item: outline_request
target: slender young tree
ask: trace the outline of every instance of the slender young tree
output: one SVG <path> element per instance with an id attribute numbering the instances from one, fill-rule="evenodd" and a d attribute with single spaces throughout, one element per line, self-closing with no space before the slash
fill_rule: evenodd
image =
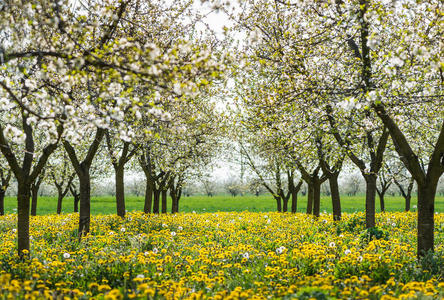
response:
<path id="1" fill-rule="evenodd" d="M 133 157 L 137 150 L 136 146 L 133 145 L 129 142 L 123 141 L 120 143 L 117 141 L 113 141 L 108 130 L 105 135 L 106 139 L 107 148 L 115 174 L 116 198 L 117 215 L 123 218 L 125 217 L 125 201 L 124 178 L 125 166 L 129 161 Z M 122 146 L 120 150 L 118 147 Z"/>
<path id="2" fill-rule="evenodd" d="M 80 202 L 79 220 L 78 233 L 80 237 L 89 233 L 90 229 L 90 217 L 91 213 L 90 208 L 91 186 L 91 182 L 90 169 L 94 159 L 99 149 L 99 147 L 105 134 L 105 129 L 101 128 L 97 128 L 94 136 L 89 146 L 83 159 L 79 155 L 73 145 L 69 141 L 65 140 L 63 142 L 64 147 L 70 159 L 79 181 L 80 191 Z"/>

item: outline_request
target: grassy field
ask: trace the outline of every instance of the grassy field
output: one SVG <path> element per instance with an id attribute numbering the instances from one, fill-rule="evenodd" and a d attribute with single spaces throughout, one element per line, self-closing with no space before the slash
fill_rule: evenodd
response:
<path id="1" fill-rule="evenodd" d="M 276 205 L 274 199 L 269 195 L 262 195 L 258 197 L 251 195 L 234 197 L 227 195 L 217 195 L 213 197 L 198 195 L 194 196 L 184 197 L 180 200 L 180 211 L 185 212 L 190 212 L 194 211 L 199 212 L 236 211 L 267 212 L 276 210 Z M 115 198 L 111 196 L 103 196 L 99 197 L 92 197 L 91 210 L 92 214 L 112 214 L 116 212 Z M 364 211 L 365 205 L 365 199 L 364 195 L 350 196 L 341 196 L 342 211 L 347 212 Z M 37 212 L 38 215 L 43 215 L 55 213 L 56 209 L 56 198 L 52 197 L 39 197 Z M 404 199 L 399 196 L 387 196 L 385 200 L 386 211 L 403 211 L 404 207 Z M 128 211 L 139 211 L 143 209 L 144 197 L 126 196 L 126 207 Z M 7 197 L 5 200 L 5 208 L 7 213 L 12 213 L 17 206 L 15 197 Z M 322 196 L 321 211 L 332 212 L 332 207 L 330 197 Z M 63 206 L 63 212 L 69 213 L 73 211 L 73 199 L 69 197 L 64 199 Z M 444 212 L 444 197 L 438 196 L 435 201 L 435 210 L 438 212 Z M 298 211 L 303 212 L 306 206 L 306 197 L 298 196 Z M 413 198 L 411 206 L 413 211 L 416 204 L 416 198 Z M 379 204 L 379 198 L 377 198 L 377 211 L 380 211 Z M 168 206 L 169 211 L 171 203 L 169 201 Z"/>

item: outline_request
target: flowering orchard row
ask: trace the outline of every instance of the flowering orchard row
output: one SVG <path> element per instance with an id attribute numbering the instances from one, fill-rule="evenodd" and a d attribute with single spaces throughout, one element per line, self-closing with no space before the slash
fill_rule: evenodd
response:
<path id="1" fill-rule="evenodd" d="M 84 296 L 108 299 L 137 298 L 200 298 L 221 299 L 250 298 L 259 299 L 289 297 L 325 299 L 329 298 L 380 299 L 428 297 L 437 299 L 444 297 L 444 214 L 436 214 L 436 251 L 419 262 L 416 260 L 415 213 L 381 213 L 377 215 L 377 229 L 365 230 L 364 213 L 345 214 L 341 222 L 333 222 L 331 216 L 322 213 L 318 220 L 306 214 L 254 213 L 233 213 L 154 215 L 131 213 L 124 219 L 114 216 L 93 216 L 90 234 L 79 243 L 77 236 L 77 214 L 54 215 L 32 218 L 30 235 L 32 240 L 30 261 L 18 262 L 15 247 L 16 215 L 8 215 L 0 218 L 0 297 L 59 297 L 80 298 Z"/>

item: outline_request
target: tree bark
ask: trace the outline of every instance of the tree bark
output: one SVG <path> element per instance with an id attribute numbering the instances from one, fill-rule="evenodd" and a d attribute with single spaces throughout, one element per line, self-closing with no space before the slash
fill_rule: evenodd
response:
<path id="1" fill-rule="evenodd" d="M 307 182 L 308 186 L 307 201 L 307 206 L 306 213 L 308 214 L 312 214 L 313 210 L 314 191 L 314 188 L 312 183 Z"/>
<path id="2" fill-rule="evenodd" d="M 181 197 L 182 193 L 181 183 L 181 179 L 178 180 L 177 185 L 175 185 L 174 178 L 173 176 L 169 185 L 170 194 L 172 201 L 171 213 L 173 214 L 179 212 L 179 201 Z"/>
<path id="3" fill-rule="evenodd" d="M 292 213 L 296 213 L 297 211 L 297 196 L 300 189 L 303 183 L 303 182 L 301 179 L 300 181 L 295 187 L 293 182 L 291 185 L 291 211 Z"/>
<path id="4" fill-rule="evenodd" d="M 57 214 L 61 214 L 62 208 L 63 193 L 62 191 L 58 191 L 57 209 Z"/>
<path id="5" fill-rule="evenodd" d="M 170 196 L 172 200 L 171 213 L 173 214 L 177 212 L 176 209 L 176 198 L 174 194 L 172 193 L 170 193 Z"/>
<path id="6" fill-rule="evenodd" d="M 33 184 L 32 186 L 31 184 L 31 214 L 32 216 L 36 216 L 37 207 L 38 197 L 39 186 L 37 186 Z"/>
<path id="7" fill-rule="evenodd" d="M 161 208 L 161 212 L 163 213 L 167 213 L 167 191 L 164 187 L 161 191 L 161 204 L 162 204 Z"/>
<path id="8" fill-rule="evenodd" d="M 433 251 L 434 247 L 434 203 L 436 191 L 437 183 L 431 182 L 427 182 L 426 184 L 422 185 L 418 183 L 418 223 L 417 234 L 418 238 L 417 251 L 418 256 L 424 256 L 429 251 Z"/>
<path id="9" fill-rule="evenodd" d="M 407 195 L 405 198 L 405 210 L 406 212 L 410 211 L 411 203 L 411 195 Z"/>
<path id="10" fill-rule="evenodd" d="M 297 211 L 297 196 L 298 192 L 294 187 L 291 192 L 291 211 L 292 213 L 296 213 Z"/>
<path id="11" fill-rule="evenodd" d="M 122 166 L 115 166 L 115 181 L 116 197 L 116 201 L 117 215 L 122 218 L 126 217 L 125 216 L 126 211 L 125 204 L 124 183 L 124 167 Z"/>
<path id="12" fill-rule="evenodd" d="M 338 181 L 338 177 L 339 173 L 335 173 L 329 177 L 329 183 L 331 194 L 333 213 L 333 221 L 337 221 L 341 220 L 341 208 L 340 195 Z"/>
<path id="13" fill-rule="evenodd" d="M 18 190 L 17 197 L 18 207 L 17 211 L 18 225 L 17 227 L 18 231 L 18 252 L 20 257 L 24 257 L 29 256 L 22 252 L 25 250 L 29 251 L 29 247 L 30 243 L 29 238 L 29 224 L 30 218 L 29 214 L 30 208 L 30 186 L 31 184 L 25 181 L 18 182 Z"/>
<path id="14" fill-rule="evenodd" d="M 366 209 L 366 228 L 370 228 L 375 227 L 375 206 L 376 186 L 377 178 L 375 174 L 366 174 L 368 175 L 364 175 L 364 176 L 366 183 L 366 201 L 365 205 Z"/>
<path id="15" fill-rule="evenodd" d="M 385 202 L 384 198 L 385 194 L 385 190 L 383 189 L 380 191 L 377 190 L 377 192 L 379 197 L 380 203 L 380 208 L 381 212 L 384 212 L 385 210 Z"/>
<path id="16" fill-rule="evenodd" d="M 75 196 L 74 194 L 74 212 L 79 212 L 79 206 L 80 198 L 80 194 L 76 194 Z"/>
<path id="17" fill-rule="evenodd" d="M 288 212 L 288 206 L 289 198 L 285 197 L 282 199 L 283 203 L 283 209 L 282 207 L 283 212 Z"/>
<path id="18" fill-rule="evenodd" d="M 74 198 L 74 212 L 78 212 L 78 205 L 80 198 L 80 194 L 75 190 L 77 189 L 70 184 L 68 187 L 71 193 Z"/>
<path id="19" fill-rule="evenodd" d="M 85 170 L 79 177 L 80 189 L 80 200 L 79 198 L 80 205 L 79 220 L 79 224 L 78 228 L 79 236 L 86 235 L 90 230 L 90 200 L 91 186 L 89 170 Z"/>
<path id="20" fill-rule="evenodd" d="M 147 179 L 145 191 L 145 196 L 144 209 L 144 213 L 151 213 L 152 204 L 153 200 L 153 191 L 151 183 Z"/>
<path id="21" fill-rule="evenodd" d="M 160 196 L 161 190 L 159 189 L 155 189 L 154 192 L 153 210 L 153 213 L 158 214 L 159 212 L 160 200 Z"/>
<path id="22" fill-rule="evenodd" d="M 313 215 L 317 217 L 321 216 L 320 215 L 320 197 L 321 183 L 319 179 L 320 178 L 315 177 L 313 181 Z"/>
<path id="23" fill-rule="evenodd" d="M 3 216 L 5 214 L 4 205 L 5 194 L 6 192 L 4 189 L 0 188 L 0 216 Z"/>
<path id="24" fill-rule="evenodd" d="M 274 196 L 274 197 L 276 201 L 277 210 L 278 212 L 282 212 L 282 204 L 281 197 L 277 196 Z"/>

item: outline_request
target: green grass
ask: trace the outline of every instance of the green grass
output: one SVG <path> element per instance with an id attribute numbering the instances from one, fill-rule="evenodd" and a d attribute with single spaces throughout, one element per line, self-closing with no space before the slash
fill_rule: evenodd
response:
<path id="1" fill-rule="evenodd" d="M 275 211 L 276 207 L 275 201 L 269 194 L 257 196 L 250 195 L 233 197 L 228 195 L 217 195 L 213 197 L 198 195 L 187 197 L 183 197 L 180 201 L 180 211 L 187 212 L 193 212 L 242 211 L 262 212 Z M 92 214 L 114 214 L 116 210 L 115 198 L 111 196 L 102 196 L 100 197 L 92 197 L 91 202 L 91 210 Z M 341 198 L 342 211 L 347 212 L 364 211 L 365 207 L 365 198 L 363 195 L 351 196 L 342 195 Z M 56 212 L 56 197 L 39 197 L 37 211 L 37 215 L 51 214 Z M 399 196 L 387 196 L 385 200 L 386 211 L 403 211 L 404 207 L 404 199 Z M 143 210 L 144 200 L 143 196 L 126 196 L 126 209 L 129 211 Z M 5 202 L 5 209 L 7 213 L 12 213 L 17 206 L 16 197 L 6 197 Z M 323 196 L 321 200 L 321 211 L 332 212 L 332 207 L 330 197 Z M 73 212 L 73 201 L 72 197 L 64 198 L 63 205 L 63 212 Z M 435 202 L 435 210 L 438 212 L 444 212 L 444 196 L 437 196 Z M 298 211 L 303 212 L 306 207 L 306 197 L 299 195 L 298 200 Z M 416 197 L 413 197 L 411 207 L 416 206 Z M 380 211 L 379 206 L 379 197 L 376 201 L 377 212 Z M 170 210 L 171 204 L 169 200 L 168 205 L 168 210 Z"/>

